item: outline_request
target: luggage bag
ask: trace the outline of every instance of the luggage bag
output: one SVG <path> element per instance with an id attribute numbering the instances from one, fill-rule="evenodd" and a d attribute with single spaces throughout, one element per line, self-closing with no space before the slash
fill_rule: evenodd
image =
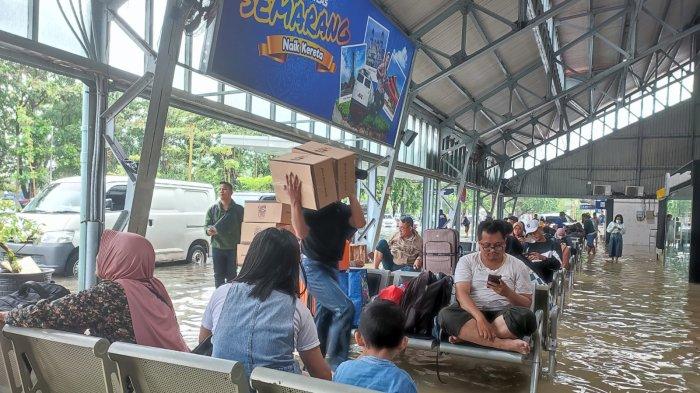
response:
<path id="1" fill-rule="evenodd" d="M 453 229 L 429 229 L 424 232 L 423 242 L 423 269 L 435 273 L 443 273 L 447 275 L 453 275 L 460 253 L 459 233 Z"/>

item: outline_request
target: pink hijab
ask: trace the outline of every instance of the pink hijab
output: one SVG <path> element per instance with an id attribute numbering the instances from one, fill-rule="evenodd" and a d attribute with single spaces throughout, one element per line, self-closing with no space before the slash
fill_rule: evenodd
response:
<path id="1" fill-rule="evenodd" d="M 171 299 L 161 281 L 154 277 L 155 259 L 154 249 L 148 240 L 137 234 L 118 232 L 111 230 L 105 230 L 101 239 L 101 243 L 97 259 L 97 274 L 101 279 L 117 282 L 124 290 L 128 303 L 137 344 L 174 350 L 189 352 L 179 329 Z"/>

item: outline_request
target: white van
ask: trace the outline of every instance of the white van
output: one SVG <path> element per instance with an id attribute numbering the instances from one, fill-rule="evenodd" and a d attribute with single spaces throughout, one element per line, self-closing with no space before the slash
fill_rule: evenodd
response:
<path id="1" fill-rule="evenodd" d="M 209 239 L 206 235 L 204 227 L 206 211 L 216 200 L 214 189 L 210 184 L 156 179 L 146 237 L 154 246 L 157 262 L 185 261 L 192 262 L 204 262 L 209 252 Z M 71 177 L 54 181 L 44 189 L 18 214 L 23 218 L 32 220 L 41 226 L 43 234 L 38 244 L 23 244 L 11 243 L 10 247 L 20 255 L 31 255 L 38 264 L 55 269 L 57 274 L 74 275 L 77 268 L 80 222 L 81 177 Z M 106 176 L 106 201 L 105 228 L 112 228 L 125 205 L 127 177 Z"/>

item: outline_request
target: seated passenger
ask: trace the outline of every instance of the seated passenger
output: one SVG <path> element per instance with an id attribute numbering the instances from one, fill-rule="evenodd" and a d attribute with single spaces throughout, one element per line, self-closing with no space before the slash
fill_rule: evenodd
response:
<path id="1" fill-rule="evenodd" d="M 292 353 L 296 349 L 310 375 L 314 377 L 330 380 L 331 370 L 321 354 L 320 345 L 312 315 L 306 306 L 298 299 L 301 259 L 299 243 L 291 232 L 275 228 L 269 228 L 256 235 L 251 244 L 239 274 L 232 283 L 224 284 L 215 290 L 203 316 L 199 338 L 201 343 L 212 334 L 212 357 L 242 362 L 248 376 L 255 367 L 261 366 L 293 373 L 301 373 Z"/>
<path id="2" fill-rule="evenodd" d="M 385 270 L 394 271 L 400 270 L 407 271 L 420 271 L 422 267 L 422 257 L 423 243 L 421 237 L 414 228 L 414 222 L 411 216 L 403 216 L 400 220 L 399 230 L 392 237 L 388 242 L 383 239 L 379 241 L 374 252 L 374 268 L 378 269 L 380 262 Z"/>
<path id="3" fill-rule="evenodd" d="M 536 320 L 534 314 L 530 309 L 534 288 L 528 268 L 518 259 L 505 253 L 506 223 L 500 220 L 492 220 L 481 223 L 477 233 L 481 251 L 461 257 L 457 265 L 454 278 L 457 302 L 441 310 L 439 314 L 440 325 L 450 336 L 449 340 L 453 343 L 465 342 L 526 354 L 530 352 L 530 346 L 523 338 L 532 334 L 536 329 Z"/>
<path id="4" fill-rule="evenodd" d="M 106 230 L 102 236 L 97 261 L 97 276 L 103 281 L 91 288 L 53 301 L 41 300 L 35 305 L 9 311 L 5 319 L 6 324 L 22 327 L 47 328 L 79 333 L 85 333 L 88 329 L 91 335 L 105 338 L 111 342 L 119 341 L 180 351 L 189 351 L 182 337 L 170 297 L 161 281 L 154 277 L 155 259 L 155 252 L 150 242 L 140 235 Z"/>
<path id="5" fill-rule="evenodd" d="M 382 392 L 391 393 L 408 393 L 417 392 L 416 386 L 409 374 L 395 365 L 392 361 L 396 356 L 406 348 L 408 341 L 404 333 L 405 316 L 401 308 L 389 301 L 379 300 L 368 305 L 361 314 L 359 329 L 355 333 L 355 340 L 362 349 L 362 354 L 358 359 L 345 361 L 337 368 L 333 378 L 335 382 L 352 385 Z"/>
<path id="6" fill-rule="evenodd" d="M 513 224 L 513 230 L 512 234 L 521 244 L 525 242 L 525 234 L 524 223 L 521 221 L 517 221 L 517 222 Z"/>
<path id="7" fill-rule="evenodd" d="M 518 257 L 522 254 L 524 250 L 523 245 L 519 239 L 515 237 L 514 233 L 515 227 L 509 222 L 511 221 L 506 221 L 507 230 L 506 243 L 506 253 L 513 256 Z"/>
<path id="8" fill-rule="evenodd" d="M 572 248 L 569 240 L 566 235 L 566 232 L 564 228 L 559 228 L 556 232 L 554 238 L 555 243 L 559 243 L 561 248 L 562 260 L 562 265 L 565 269 L 569 268 L 571 253 Z"/>
<path id="9" fill-rule="evenodd" d="M 542 227 L 538 225 L 537 220 L 532 220 L 525 224 L 526 234 L 525 253 L 520 259 L 546 283 L 551 283 L 554 273 L 561 268 L 562 252 L 560 245 L 545 237 Z"/>

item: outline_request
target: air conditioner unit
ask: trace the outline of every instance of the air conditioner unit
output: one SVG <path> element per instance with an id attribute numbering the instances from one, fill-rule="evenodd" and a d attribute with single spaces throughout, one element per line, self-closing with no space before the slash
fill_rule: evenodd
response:
<path id="1" fill-rule="evenodd" d="M 593 188 L 593 195 L 596 196 L 608 196 L 612 195 L 611 185 L 594 185 Z"/>
<path id="2" fill-rule="evenodd" d="M 642 186 L 627 186 L 625 190 L 625 195 L 629 197 L 642 197 L 644 194 L 644 187 Z"/>

